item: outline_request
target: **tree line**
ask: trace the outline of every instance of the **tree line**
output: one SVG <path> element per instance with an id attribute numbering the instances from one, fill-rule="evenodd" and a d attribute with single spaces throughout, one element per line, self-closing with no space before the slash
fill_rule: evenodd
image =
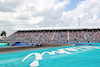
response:
<path id="1" fill-rule="evenodd" d="M 4 31 L 1 31 L 0 36 L 2 36 L 6 37 L 7 34 L 6 31 L 2 30 Z"/>

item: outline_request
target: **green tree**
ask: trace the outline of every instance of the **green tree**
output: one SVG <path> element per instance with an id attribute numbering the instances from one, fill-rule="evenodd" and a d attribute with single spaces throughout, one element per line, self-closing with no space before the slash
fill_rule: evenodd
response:
<path id="1" fill-rule="evenodd" d="M 1 35 L 0 33 L 1 36 L 5 36 L 6 38 L 6 31 L 1 31 Z"/>

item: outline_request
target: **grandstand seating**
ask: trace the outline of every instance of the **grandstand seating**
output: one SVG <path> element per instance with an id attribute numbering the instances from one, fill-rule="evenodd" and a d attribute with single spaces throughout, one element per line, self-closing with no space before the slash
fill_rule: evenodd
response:
<path id="1" fill-rule="evenodd" d="M 17 32 L 8 37 L 8 39 L 12 39 L 10 38 L 15 37 L 16 39 L 16 41 L 21 42 L 37 42 L 35 41 L 42 42 L 48 42 L 52 41 L 57 42 L 68 42 L 66 41 L 73 42 L 78 42 L 76 41 L 81 42 L 89 42 L 87 41 L 94 42 L 99 42 L 100 40 L 100 32 L 98 31 L 51 31 L 53 32 L 49 31 L 50 32 L 44 31 L 40 31 L 42 32 Z"/>

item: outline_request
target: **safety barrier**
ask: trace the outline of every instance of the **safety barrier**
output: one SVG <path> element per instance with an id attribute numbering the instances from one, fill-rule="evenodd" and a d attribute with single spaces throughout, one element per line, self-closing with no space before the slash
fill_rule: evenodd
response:
<path id="1" fill-rule="evenodd" d="M 6 42 L 0 42 L 1 43 L 6 43 L 8 44 L 4 46 L 10 46 L 10 43 Z"/>

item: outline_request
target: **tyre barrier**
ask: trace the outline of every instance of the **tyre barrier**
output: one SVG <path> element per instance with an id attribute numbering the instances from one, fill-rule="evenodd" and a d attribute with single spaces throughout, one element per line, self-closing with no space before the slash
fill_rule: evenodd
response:
<path id="1" fill-rule="evenodd" d="M 0 42 L 1 43 L 8 43 L 6 42 Z"/>

